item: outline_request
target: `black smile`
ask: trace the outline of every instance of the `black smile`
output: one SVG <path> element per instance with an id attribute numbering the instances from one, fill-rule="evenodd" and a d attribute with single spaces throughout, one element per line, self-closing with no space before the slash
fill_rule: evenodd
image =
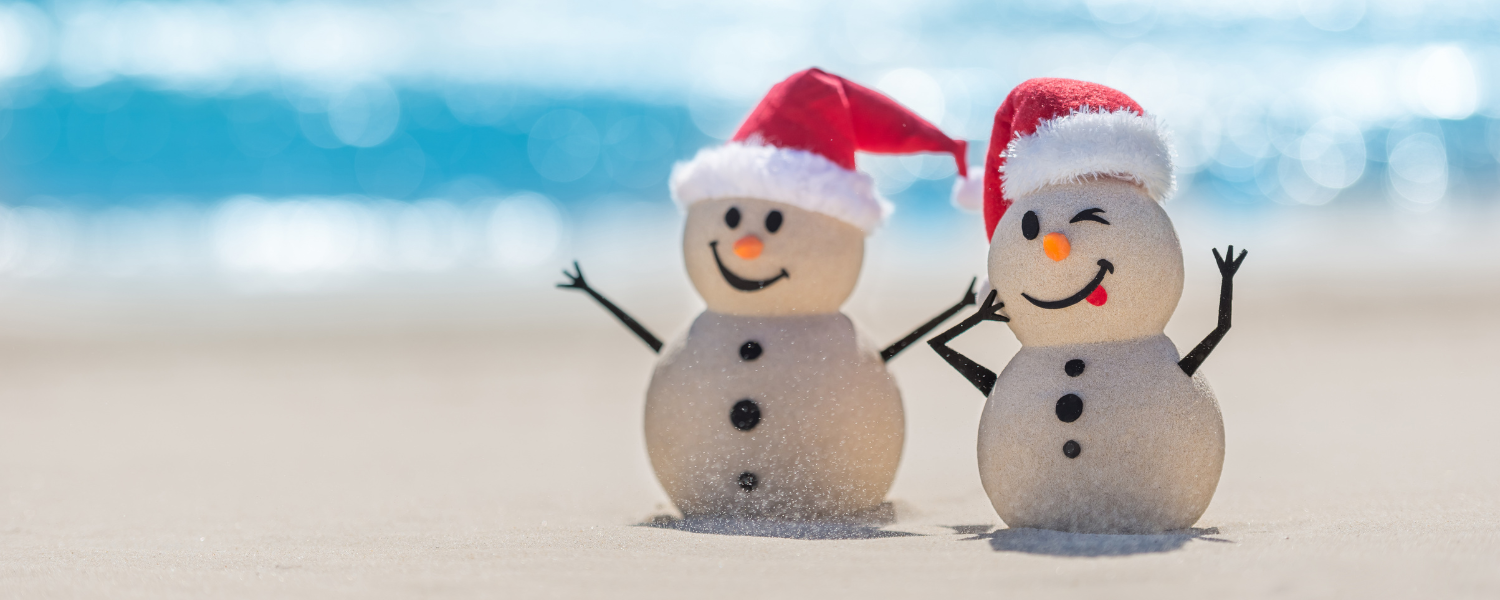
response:
<path id="1" fill-rule="evenodd" d="M 1095 291 L 1102 282 L 1107 272 L 1113 274 L 1114 266 L 1107 260 L 1101 258 L 1098 262 L 1099 270 L 1090 283 L 1073 295 L 1065 299 L 1054 301 L 1044 301 L 1038 300 L 1024 293 L 1021 295 L 1027 300 L 1036 306 L 1046 309 L 1059 309 L 1071 306 L 1083 300 Z"/>
<path id="2" fill-rule="evenodd" d="M 729 270 L 722 262 L 717 252 L 718 241 L 714 241 L 709 244 L 718 267 L 725 280 L 734 288 L 743 291 L 757 291 L 765 288 L 779 280 L 790 277 L 784 268 L 777 276 L 763 280 L 751 280 L 740 277 Z"/>

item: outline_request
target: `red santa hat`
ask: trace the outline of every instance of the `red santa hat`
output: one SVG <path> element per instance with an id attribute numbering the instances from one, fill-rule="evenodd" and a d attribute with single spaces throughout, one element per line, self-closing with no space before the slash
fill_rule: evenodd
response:
<path id="1" fill-rule="evenodd" d="M 1107 86 L 1069 79 L 1041 78 L 1025 81 L 1012 90 L 996 113 L 983 176 L 983 210 L 987 235 L 991 237 L 999 220 L 1015 199 L 1049 185 L 1082 181 L 1103 176 L 1128 180 L 1140 186 L 1153 201 L 1163 201 L 1174 188 L 1172 154 L 1164 128 L 1127 95 Z"/>
<path id="2" fill-rule="evenodd" d="M 799 72 L 774 86 L 751 113 L 728 144 L 702 150 L 692 159 L 675 166 L 670 181 L 671 194 L 683 209 L 698 201 L 730 197 L 749 197 L 780 202 L 835 217 L 869 233 L 892 212 L 891 204 L 879 195 L 870 176 L 855 169 L 855 151 L 891 154 L 942 152 L 954 155 L 961 179 L 967 176 L 966 142 L 947 137 L 939 129 L 885 95 L 815 68 Z"/>

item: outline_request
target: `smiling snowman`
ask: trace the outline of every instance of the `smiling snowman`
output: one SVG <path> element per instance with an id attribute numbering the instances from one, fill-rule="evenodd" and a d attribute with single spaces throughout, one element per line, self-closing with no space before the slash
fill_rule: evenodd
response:
<path id="1" fill-rule="evenodd" d="M 883 153 L 944 152 L 955 156 L 962 177 L 966 146 L 879 93 L 812 68 L 775 85 L 727 145 L 704 150 L 675 168 L 669 185 L 686 215 L 682 249 L 690 279 L 708 306 L 682 337 L 664 346 L 642 326 L 587 285 L 581 272 L 565 273 L 571 281 L 560 286 L 585 290 L 661 354 L 646 395 L 645 434 L 651 464 L 671 500 L 686 515 L 738 516 L 797 519 L 854 513 L 880 505 L 891 484 L 904 446 L 904 414 L 900 394 L 884 363 L 966 306 L 975 304 L 972 285 L 961 301 L 888 348 L 873 346 L 840 309 L 855 285 L 862 265 L 865 238 L 892 210 L 874 190 L 872 178 L 855 170 L 855 150 Z"/>
<path id="2" fill-rule="evenodd" d="M 1232 277 L 1245 255 L 1221 257 L 1214 251 L 1222 277 L 1218 327 L 1184 359 L 1163 332 L 1183 289 L 1183 256 L 1173 225 L 1160 205 L 1173 188 L 1171 152 L 1161 127 L 1124 93 L 1099 85 L 1064 79 L 1032 79 L 1012 91 L 997 112 L 985 173 L 984 216 L 991 240 L 987 269 L 994 289 L 976 314 L 928 342 L 989 398 L 980 421 L 978 454 L 982 484 L 1006 525 L 1092 533 L 1151 533 L 1191 527 L 1206 510 L 1219 480 L 1224 454 L 1224 430 L 1217 401 L 1199 366 L 1230 327 Z M 985 320 L 1006 321 L 1023 346 L 999 376 L 946 346 L 948 341 Z"/>

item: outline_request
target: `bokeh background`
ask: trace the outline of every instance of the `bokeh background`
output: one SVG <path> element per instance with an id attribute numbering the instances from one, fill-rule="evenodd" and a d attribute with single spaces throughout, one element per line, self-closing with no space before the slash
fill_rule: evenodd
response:
<path id="1" fill-rule="evenodd" d="M 1172 206 L 1191 248 L 1237 241 L 1293 270 L 1364 269 L 1391 261 L 1470 269 L 1493 217 L 1500 177 L 1500 5 L 1491 2 L 1367 0 L 988 2 L 932 1 L 699 3 L 663 2 L 56 2 L 0 5 L 0 289 L 5 335 L 52 336 L 271 328 L 503 325 L 563 301 L 547 289 L 558 267 L 575 258 L 617 293 L 676 314 L 693 309 L 675 245 L 678 223 L 665 183 L 672 164 L 726 138 L 767 87 L 796 70 L 816 65 L 884 90 L 970 145 L 979 162 L 995 109 L 1013 84 L 1038 75 L 1080 78 L 1116 86 L 1162 117 L 1176 134 L 1180 190 Z M 978 220 L 949 206 L 953 165 L 941 157 L 865 157 L 859 163 L 900 208 L 890 225 L 872 239 L 871 282 L 883 274 L 960 278 L 982 270 Z"/>
<path id="2" fill-rule="evenodd" d="M 731 597 L 989 595 L 1000 589 L 1053 597 L 1288 596 L 1498 597 L 1500 553 L 1500 400 L 1493 386 L 1500 286 L 1500 2 L 1363 0 L 758 1 L 84 2 L 0 3 L 0 594 L 25 598 Z M 772 83 L 814 65 L 886 91 L 982 153 L 994 111 L 1012 86 L 1032 76 L 1076 77 L 1119 87 L 1163 119 L 1177 139 L 1179 193 L 1165 205 L 1185 248 L 1186 290 L 1166 334 L 1186 350 L 1213 327 L 1220 281 L 1209 248 L 1234 244 L 1251 252 L 1236 279 L 1234 328 L 1204 366 L 1224 412 L 1228 452 L 1218 493 L 1196 532 L 1117 544 L 1004 530 L 980 487 L 973 449 L 982 397 L 922 343 L 890 362 L 907 410 L 905 454 L 890 496 L 894 522 L 744 536 L 682 531 L 649 466 L 642 437 L 642 398 L 656 357 L 585 296 L 553 287 L 576 258 L 594 285 L 664 339 L 678 335 L 702 307 L 683 272 L 680 221 L 665 184 L 673 163 L 724 140 Z M 890 343 L 953 302 L 986 265 L 981 217 L 951 207 L 952 158 L 859 156 L 898 210 L 868 241 L 864 272 L 845 310 L 877 343 Z M 954 342 L 977 362 L 998 370 L 1019 347 L 1004 326 L 989 323 Z"/>

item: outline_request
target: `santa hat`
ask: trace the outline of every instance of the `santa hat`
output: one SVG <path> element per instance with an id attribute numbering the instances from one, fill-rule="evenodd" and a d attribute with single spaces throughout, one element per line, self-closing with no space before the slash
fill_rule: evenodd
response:
<path id="1" fill-rule="evenodd" d="M 945 152 L 954 155 L 961 179 L 967 176 L 966 142 L 947 137 L 939 129 L 883 94 L 815 68 L 802 71 L 774 86 L 748 117 L 728 144 L 702 150 L 692 159 L 674 166 L 670 182 L 671 194 L 682 208 L 700 201 L 730 197 L 749 197 L 784 203 L 837 218 L 870 233 L 892 212 L 891 204 L 877 193 L 871 176 L 855 170 L 855 151 L 891 154 L 923 152 Z"/>
<path id="2" fill-rule="evenodd" d="M 996 113 L 983 176 L 983 210 L 987 235 L 991 237 L 999 220 L 1015 199 L 1049 185 L 1082 181 L 1103 176 L 1127 180 L 1141 186 L 1149 197 L 1159 202 L 1169 196 L 1174 186 L 1171 150 L 1163 127 L 1126 94 L 1103 85 L 1067 79 L 1039 78 L 1025 81 L 1012 90 Z"/>

